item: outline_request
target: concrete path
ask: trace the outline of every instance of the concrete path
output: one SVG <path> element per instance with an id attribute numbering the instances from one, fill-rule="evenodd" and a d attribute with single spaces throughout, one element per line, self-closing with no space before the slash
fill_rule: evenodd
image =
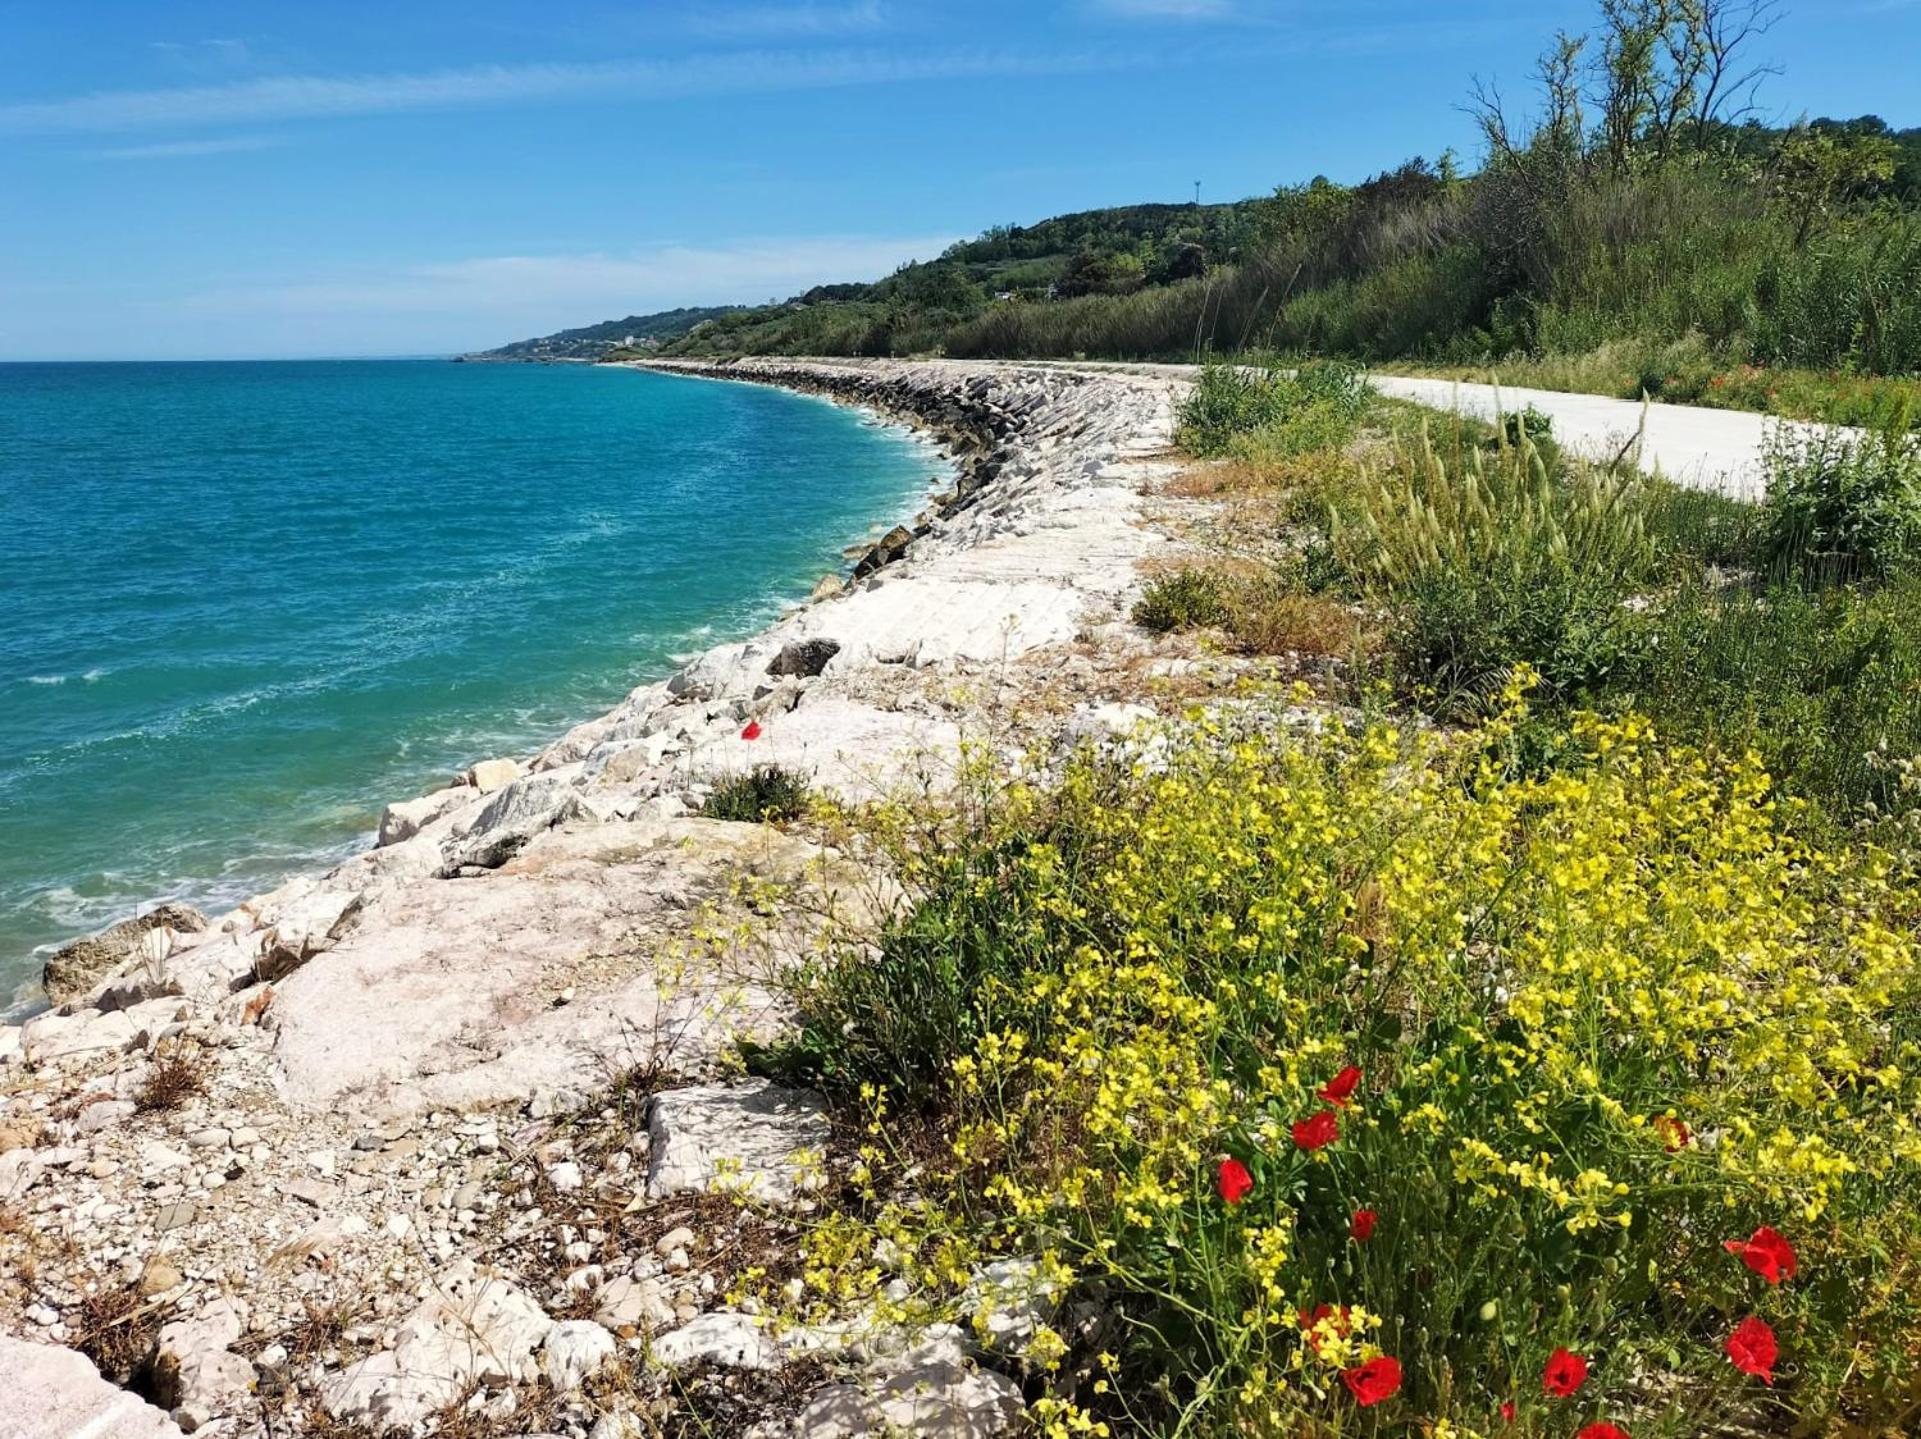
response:
<path id="1" fill-rule="evenodd" d="M 1737 498 L 1761 499 L 1767 488 L 1766 439 L 1778 426 L 1799 434 L 1817 431 L 1820 427 L 1748 412 L 1654 403 L 1646 406 L 1608 397 L 1371 373 L 1368 379 L 1382 393 L 1439 409 L 1491 420 L 1500 412 L 1515 412 L 1531 407 L 1551 417 L 1555 437 L 1565 448 L 1593 459 L 1611 460 L 1641 440 L 1634 454 L 1643 468 L 1693 488 L 1713 489 Z M 1117 370 L 1192 379 L 1199 367 L 1189 365 L 1043 361 L 1074 369 Z"/>
<path id="2" fill-rule="evenodd" d="M 1800 433 L 1818 428 L 1749 412 L 1655 403 L 1643 404 L 1608 397 L 1376 374 L 1369 377 L 1379 391 L 1435 408 L 1492 420 L 1498 412 L 1515 413 L 1530 407 L 1552 417 L 1554 436 L 1567 448 L 1593 459 L 1611 460 L 1637 443 L 1641 467 L 1693 488 L 1714 489 L 1734 497 L 1759 500 L 1765 496 L 1768 476 L 1765 460 L 1767 436 L 1783 424 Z"/>

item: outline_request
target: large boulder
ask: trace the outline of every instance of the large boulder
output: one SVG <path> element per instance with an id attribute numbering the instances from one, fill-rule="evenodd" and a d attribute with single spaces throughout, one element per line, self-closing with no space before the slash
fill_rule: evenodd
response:
<path id="1" fill-rule="evenodd" d="M 496 758 L 475 763 L 463 776 L 464 784 L 474 788 L 479 794 L 488 794 L 505 787 L 526 773 L 525 767 L 517 761 L 510 758 Z"/>
<path id="2" fill-rule="evenodd" d="M 163 961 L 171 947 L 169 932 L 196 933 L 207 929 L 207 917 L 192 906 L 170 900 L 137 917 L 118 923 L 95 935 L 72 942 L 55 952 L 44 965 L 43 985 L 51 1002 L 58 1005 L 85 994 L 110 973 L 132 960 L 156 957 Z M 149 934 L 162 937 L 150 942 Z"/>
<path id="3" fill-rule="evenodd" d="M 360 892 L 316 887 L 280 908 L 269 931 L 262 940 L 254 974 L 261 981 L 279 980 L 307 963 L 312 957 L 332 947 L 348 929 L 364 905 L 364 897 Z"/>
<path id="4" fill-rule="evenodd" d="M 823 636 L 789 642 L 767 667 L 767 675 L 778 677 L 790 676 L 805 678 L 820 675 L 842 647 L 839 641 Z"/>
<path id="5" fill-rule="evenodd" d="M 12 1439 L 180 1439 L 181 1430 L 166 1414 L 104 1379 L 84 1356 L 67 1348 L 25 1342 L 0 1333 L 0 1431 Z"/>
<path id="6" fill-rule="evenodd" d="M 380 818 L 376 841 L 377 847 L 386 847 L 403 842 L 460 806 L 481 797 L 482 791 L 465 783 L 447 787 L 413 799 L 392 803 L 385 807 Z"/>

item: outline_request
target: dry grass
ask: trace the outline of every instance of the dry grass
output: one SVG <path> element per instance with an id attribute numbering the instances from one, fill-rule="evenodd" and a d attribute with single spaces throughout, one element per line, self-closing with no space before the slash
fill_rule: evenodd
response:
<path id="1" fill-rule="evenodd" d="M 1264 655 L 1305 655 L 1344 658 L 1369 648 L 1370 635 L 1359 617 L 1347 603 L 1325 596 L 1295 592 L 1278 585 L 1270 584 L 1240 588 L 1230 601 L 1227 629 L 1235 644 L 1246 653 Z"/>
<path id="2" fill-rule="evenodd" d="M 165 1112 L 175 1110 L 207 1090 L 211 1065 L 204 1053 L 198 1049 L 176 1048 L 156 1057 L 151 1064 L 136 1096 L 136 1105 L 140 1112 Z"/>
<path id="3" fill-rule="evenodd" d="M 157 1306 L 144 1301 L 135 1284 L 84 1295 L 73 1322 L 77 1333 L 73 1346 L 92 1360 L 103 1376 L 120 1386 L 132 1386 L 153 1350 L 162 1321 Z"/>

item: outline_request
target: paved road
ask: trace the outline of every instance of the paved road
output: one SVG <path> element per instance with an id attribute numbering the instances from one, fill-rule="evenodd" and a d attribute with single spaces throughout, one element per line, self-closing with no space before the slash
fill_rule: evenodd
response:
<path id="1" fill-rule="evenodd" d="M 1498 409 L 1511 413 L 1531 407 L 1552 417 L 1554 435 L 1565 446 L 1594 458 L 1611 459 L 1638 440 L 1641 466 L 1690 487 L 1716 489 L 1733 496 L 1758 499 L 1765 495 L 1767 476 L 1764 456 L 1767 436 L 1784 422 L 1755 413 L 1656 403 L 1645 405 L 1606 397 L 1375 374 L 1371 380 L 1382 393 L 1490 420 Z M 1812 426 L 1792 425 L 1798 431 Z"/>
<path id="2" fill-rule="evenodd" d="M 1515 412 L 1530 406 L 1552 417 L 1554 434 L 1564 447 L 1594 458 L 1613 459 L 1640 435 L 1639 460 L 1642 467 L 1694 488 L 1711 488 L 1733 496 L 1759 499 L 1766 491 L 1765 445 L 1768 434 L 1780 424 L 1801 432 L 1817 428 L 1752 413 L 1654 403 L 1644 407 L 1639 403 L 1597 396 L 1375 374 L 1369 378 L 1381 392 L 1441 409 L 1492 419 L 1498 411 Z M 1197 366 L 1057 362 L 1078 369 L 1112 369 L 1191 378 Z"/>

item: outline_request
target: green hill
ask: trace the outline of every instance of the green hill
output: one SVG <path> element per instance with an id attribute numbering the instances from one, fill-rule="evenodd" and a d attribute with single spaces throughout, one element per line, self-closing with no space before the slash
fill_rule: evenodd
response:
<path id="1" fill-rule="evenodd" d="M 698 324 L 729 314 L 727 307 L 686 307 L 645 315 L 632 316 L 516 342 L 465 357 L 484 360 L 598 360 L 613 348 L 650 346 L 679 337 Z"/>

